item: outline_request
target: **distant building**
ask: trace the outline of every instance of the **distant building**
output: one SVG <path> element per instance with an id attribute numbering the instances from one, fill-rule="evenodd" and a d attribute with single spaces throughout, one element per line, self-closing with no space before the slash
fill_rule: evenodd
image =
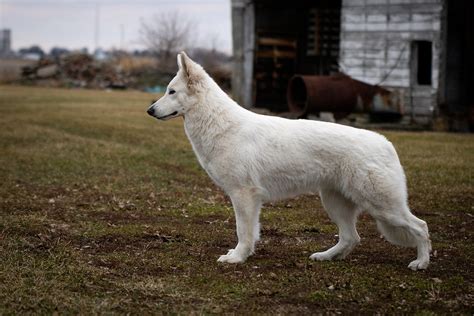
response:
<path id="1" fill-rule="evenodd" d="M 45 52 L 41 49 L 41 47 L 37 45 L 33 45 L 31 46 L 26 48 L 22 48 L 18 50 L 18 56 L 23 59 L 32 60 L 39 60 L 45 56 Z"/>
<path id="2" fill-rule="evenodd" d="M 3 56 L 8 55 L 12 53 L 11 48 L 11 30 L 9 29 L 1 29 L 0 32 L 0 56 Z"/>
<path id="3" fill-rule="evenodd" d="M 96 48 L 94 51 L 93 55 L 96 60 L 103 61 L 109 58 L 109 54 L 104 49 L 100 48 Z"/>
<path id="4" fill-rule="evenodd" d="M 279 111 L 287 111 L 286 92 L 289 78 L 295 74 L 314 75 L 326 75 L 341 71 L 358 80 L 400 91 L 402 96 L 405 115 L 417 123 L 428 124 L 442 111 L 452 116 L 474 118 L 474 89 L 470 86 L 474 81 L 474 42 L 471 35 L 474 30 L 474 1 L 470 0 L 303 0 L 281 1 L 259 0 L 232 0 L 233 48 L 234 52 L 233 95 L 245 107 L 265 107 Z"/>
<path id="5" fill-rule="evenodd" d="M 39 61 L 42 57 L 42 55 L 38 53 L 34 52 L 27 52 L 23 53 L 20 53 L 19 56 L 23 59 L 33 61 Z"/>

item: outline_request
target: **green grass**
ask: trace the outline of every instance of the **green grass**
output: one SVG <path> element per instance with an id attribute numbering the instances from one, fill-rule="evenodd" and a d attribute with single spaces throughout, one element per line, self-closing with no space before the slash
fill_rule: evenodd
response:
<path id="1" fill-rule="evenodd" d="M 244 313 L 280 314 L 313 313 L 415 313 L 424 315 L 453 313 L 472 314 L 474 307 L 474 191 L 473 187 L 474 139 L 472 135 L 422 133 L 382 132 L 396 145 L 407 175 L 411 206 L 415 214 L 426 220 L 430 227 L 435 255 L 428 271 L 412 272 L 405 267 L 415 256 L 415 250 L 394 247 L 381 239 L 368 215 L 362 215 L 358 225 L 363 243 L 343 262 L 312 262 L 307 258 L 312 252 L 325 249 L 336 242 L 336 229 L 324 212 L 318 197 L 308 196 L 265 206 L 262 215 L 262 240 L 255 255 L 242 265 L 220 265 L 215 260 L 235 244 L 234 219 L 230 202 L 199 166 L 184 134 L 181 118 L 163 123 L 146 116 L 145 111 L 153 96 L 137 92 L 104 92 L 0 86 L 0 314 L 103 313 Z"/>

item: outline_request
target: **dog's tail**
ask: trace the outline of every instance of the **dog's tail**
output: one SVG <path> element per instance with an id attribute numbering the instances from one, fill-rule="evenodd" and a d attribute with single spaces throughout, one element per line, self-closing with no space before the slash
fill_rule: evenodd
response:
<path id="1" fill-rule="evenodd" d="M 384 236 L 386 240 L 393 244 L 400 246 L 407 247 L 416 247 L 417 245 L 416 239 L 405 227 L 401 227 L 395 226 L 385 221 L 380 220 L 376 220 L 378 231 Z"/>
<path id="2" fill-rule="evenodd" d="M 408 210 L 396 216 L 391 216 L 388 218 L 376 218 L 377 227 L 378 229 L 388 241 L 396 245 L 407 247 L 419 247 L 421 242 L 431 252 L 431 242 L 429 238 L 429 233 L 427 223 L 415 216 Z"/>

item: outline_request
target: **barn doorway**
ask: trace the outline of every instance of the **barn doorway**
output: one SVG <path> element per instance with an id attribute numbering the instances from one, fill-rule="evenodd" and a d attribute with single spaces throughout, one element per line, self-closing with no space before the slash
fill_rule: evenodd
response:
<path id="1" fill-rule="evenodd" d="M 253 87 L 253 103 L 257 107 L 263 107 L 275 112 L 283 112 L 288 111 L 286 96 L 289 79 L 296 73 L 301 74 L 328 75 L 338 70 L 339 44 L 340 28 L 341 0 L 295 0 L 290 4 L 286 1 L 276 1 L 263 0 L 255 2 L 255 41 Z"/>

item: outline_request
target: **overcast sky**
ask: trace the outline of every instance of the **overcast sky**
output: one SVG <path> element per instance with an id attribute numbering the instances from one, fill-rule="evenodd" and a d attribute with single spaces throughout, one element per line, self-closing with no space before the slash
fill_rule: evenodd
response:
<path id="1" fill-rule="evenodd" d="M 71 49 L 85 47 L 95 49 L 95 42 L 96 8 L 98 7 L 99 16 L 98 31 L 98 41 L 100 48 L 118 48 L 122 45 L 126 49 L 144 48 L 139 43 L 140 19 L 150 20 L 155 13 L 177 11 L 191 19 L 195 20 L 197 25 L 197 41 L 203 46 L 210 46 L 217 41 L 220 50 L 231 52 L 231 25 L 230 0 L 81 0 L 0 0 L 0 28 L 8 28 L 12 30 L 12 45 L 14 49 L 30 46 L 36 44 L 47 50 L 54 46 L 66 47 Z"/>

